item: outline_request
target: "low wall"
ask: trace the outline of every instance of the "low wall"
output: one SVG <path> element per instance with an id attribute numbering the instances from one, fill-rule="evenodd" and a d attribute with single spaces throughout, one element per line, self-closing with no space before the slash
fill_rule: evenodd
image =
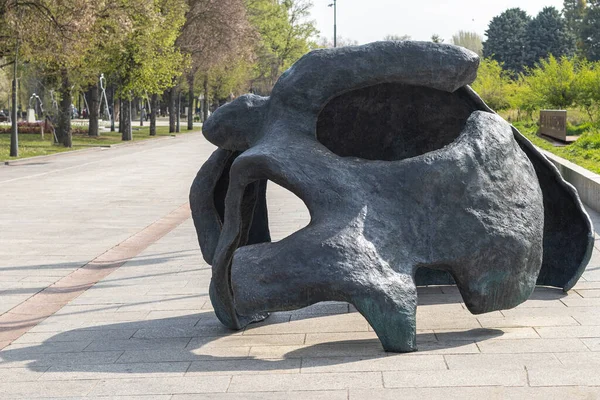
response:
<path id="1" fill-rule="evenodd" d="M 585 205 L 600 213 L 600 176 L 573 163 L 544 150 L 540 150 L 558 169 L 565 180 L 574 186 L 578 190 L 580 198 Z"/>

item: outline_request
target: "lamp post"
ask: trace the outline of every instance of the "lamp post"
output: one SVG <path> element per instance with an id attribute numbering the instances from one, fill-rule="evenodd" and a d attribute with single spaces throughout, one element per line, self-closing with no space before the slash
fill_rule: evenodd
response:
<path id="1" fill-rule="evenodd" d="M 333 7 L 334 9 L 334 48 L 338 47 L 337 46 L 337 6 L 336 4 L 337 0 L 333 0 L 333 3 L 328 5 L 329 7 Z"/>
<path id="2" fill-rule="evenodd" d="M 18 53 L 18 37 L 17 39 L 15 49 L 15 55 L 13 76 L 12 89 L 12 99 L 13 107 L 12 111 L 11 132 L 10 153 L 10 157 L 18 157 L 18 126 L 17 103 L 17 92 L 18 88 L 17 79 Z"/>

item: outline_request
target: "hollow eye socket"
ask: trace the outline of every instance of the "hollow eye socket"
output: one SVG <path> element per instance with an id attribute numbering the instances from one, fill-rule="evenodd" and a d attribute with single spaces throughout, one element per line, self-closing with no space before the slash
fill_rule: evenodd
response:
<path id="1" fill-rule="evenodd" d="M 395 83 L 384 83 L 344 93 L 332 99 L 321 112 L 318 118 L 316 133 L 317 140 L 337 155 L 344 157 L 357 157 L 372 160 L 393 161 L 415 157 L 441 148 L 451 143 L 459 136 L 472 112 L 479 109 L 461 89 L 452 93 L 424 87 Z"/>

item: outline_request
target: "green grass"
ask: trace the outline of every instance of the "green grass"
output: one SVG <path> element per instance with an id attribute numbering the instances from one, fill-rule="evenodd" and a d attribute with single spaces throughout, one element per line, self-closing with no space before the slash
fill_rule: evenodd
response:
<path id="1" fill-rule="evenodd" d="M 66 148 L 61 145 L 53 145 L 52 134 L 45 133 L 43 141 L 39 134 L 19 134 L 19 157 L 10 157 L 10 134 L 0 134 L 0 160 L 4 161 L 36 156 L 47 155 L 62 152 L 100 146 L 106 146 L 119 143 L 126 143 L 121 140 L 121 134 L 117 132 L 107 132 L 101 131 L 101 136 L 96 138 L 85 135 L 73 135 L 73 148 Z M 168 131 L 169 127 L 163 126 L 157 127 L 157 133 L 154 137 L 149 136 L 149 126 L 139 127 L 133 126 L 133 141 L 147 140 L 171 135 Z M 180 134 L 197 132 L 200 130 L 188 131 L 184 127 Z"/>
<path id="2" fill-rule="evenodd" d="M 577 141 L 567 146 L 561 147 L 557 147 L 548 141 L 537 136 L 538 126 L 537 122 L 529 121 L 517 121 L 512 124 L 525 136 L 537 146 L 572 162 L 593 172 L 600 174 L 600 129 L 594 127 L 590 124 L 581 124 L 587 127 L 579 129 L 582 125 L 573 128 L 572 132 L 578 129 L 580 136 Z"/>

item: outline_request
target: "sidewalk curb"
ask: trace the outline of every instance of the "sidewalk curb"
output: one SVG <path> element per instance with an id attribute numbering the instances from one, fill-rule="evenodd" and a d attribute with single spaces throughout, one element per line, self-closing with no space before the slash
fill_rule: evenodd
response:
<path id="1" fill-rule="evenodd" d="M 60 156 L 70 155 L 84 153 L 82 152 L 98 151 L 115 148 L 131 146 L 177 138 L 183 134 L 172 134 L 168 136 L 131 141 L 106 145 L 92 146 L 88 148 L 67 151 L 46 155 L 23 158 L 14 160 L 8 160 L 2 161 L 3 165 L 8 166 L 12 166 L 25 165 L 32 162 L 38 161 Z M 186 134 L 192 134 L 199 131 L 192 131 Z"/>
<path id="2" fill-rule="evenodd" d="M 571 162 L 545 150 L 540 150 L 557 168 L 564 179 L 576 188 L 582 202 L 597 212 L 600 212 L 600 175 L 599 175 Z"/>

